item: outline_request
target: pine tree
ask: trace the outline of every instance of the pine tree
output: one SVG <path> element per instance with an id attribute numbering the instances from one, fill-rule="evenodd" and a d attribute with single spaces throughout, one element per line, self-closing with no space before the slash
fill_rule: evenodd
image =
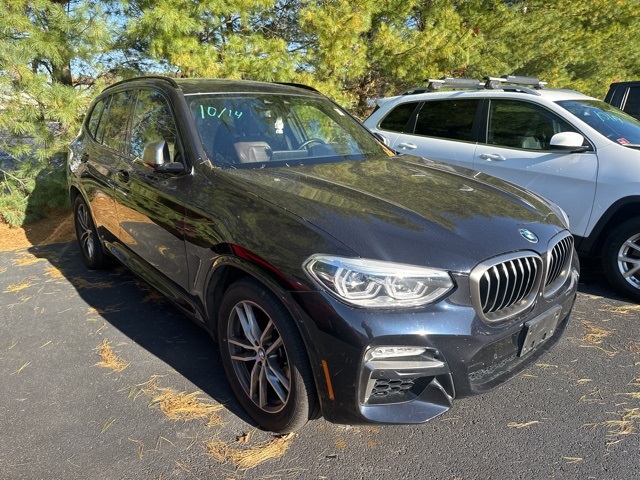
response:
<path id="1" fill-rule="evenodd" d="M 108 46 L 112 34 L 107 23 L 108 16 L 102 4 L 87 1 L 37 0 L 6 0 L 0 4 L 0 149 L 4 155 L 0 173 L 0 214 L 5 222 L 16 225 L 22 223 L 27 215 L 30 220 L 41 216 L 46 207 L 58 207 L 65 204 L 64 171 L 60 157 L 66 151 L 68 143 L 78 129 L 78 121 L 94 92 L 83 83 L 82 71 L 78 71 L 84 62 L 88 65 Z"/>

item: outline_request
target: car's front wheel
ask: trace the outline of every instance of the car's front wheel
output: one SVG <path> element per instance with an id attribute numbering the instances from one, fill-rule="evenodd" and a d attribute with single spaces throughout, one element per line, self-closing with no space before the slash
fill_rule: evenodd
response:
<path id="1" fill-rule="evenodd" d="M 277 433 L 291 432 L 300 428 L 317 414 L 318 405 L 311 369 L 302 339 L 285 307 L 267 288 L 252 280 L 242 280 L 231 285 L 225 294 L 221 303 L 218 320 L 218 331 L 222 361 L 232 388 L 241 405 L 258 424 L 267 430 Z"/>
<path id="2" fill-rule="evenodd" d="M 606 240 L 603 251 L 603 268 L 606 276 L 613 286 L 636 300 L 640 300 L 640 219 L 636 218 L 623 223 L 616 227 Z"/>
<path id="3" fill-rule="evenodd" d="M 100 241 L 88 206 L 82 197 L 78 196 L 75 200 L 74 205 L 74 221 L 76 236 L 80 250 L 82 259 L 86 266 L 92 269 L 100 269 L 108 267 L 111 263 L 104 251 Z"/>

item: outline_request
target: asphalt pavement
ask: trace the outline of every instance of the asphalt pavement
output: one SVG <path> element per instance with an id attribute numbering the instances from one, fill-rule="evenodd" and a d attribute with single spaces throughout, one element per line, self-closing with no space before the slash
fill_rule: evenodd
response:
<path id="1" fill-rule="evenodd" d="M 279 439 L 252 426 L 233 398 L 223 372 L 216 346 L 206 333 L 123 268 L 89 272 L 80 261 L 75 242 L 0 253 L 0 479 L 394 479 L 417 478 L 444 479 L 640 479 L 640 306 L 617 296 L 596 272 L 584 274 L 572 320 L 561 342 L 538 363 L 502 387 L 481 396 L 459 400 L 451 411 L 431 422 L 417 426 L 339 426 L 316 419 L 294 436 Z M 217 411 L 203 419 L 170 418 L 160 398 L 170 392 Z M 107 345 L 125 368 L 119 371 L 100 365 L 100 345 Z"/>

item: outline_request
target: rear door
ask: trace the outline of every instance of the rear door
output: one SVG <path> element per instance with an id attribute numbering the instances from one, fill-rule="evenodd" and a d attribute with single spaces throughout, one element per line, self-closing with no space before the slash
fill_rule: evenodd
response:
<path id="1" fill-rule="evenodd" d="M 419 107 L 404 132 L 397 136 L 391 147 L 399 152 L 420 156 L 472 169 L 473 161 L 473 156 L 476 146 L 474 135 L 474 122 L 476 118 L 480 99 L 466 99 L 450 98 L 448 99 L 428 100 L 420 103 Z"/>
<path id="2" fill-rule="evenodd" d="M 562 207 L 569 216 L 572 233 L 581 236 L 585 233 L 591 212 L 595 195 L 598 166 L 598 159 L 594 150 L 583 153 L 571 153 L 550 149 L 550 138 L 556 133 L 567 131 L 576 131 L 571 125 L 553 112 L 538 104 L 514 99 L 490 99 L 486 105 L 486 127 L 483 133 L 483 140 L 476 149 L 474 160 L 474 168 L 527 188 L 553 201 Z"/>

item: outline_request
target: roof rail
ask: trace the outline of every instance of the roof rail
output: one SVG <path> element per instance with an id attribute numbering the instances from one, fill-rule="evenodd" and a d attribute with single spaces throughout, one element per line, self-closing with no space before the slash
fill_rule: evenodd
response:
<path id="1" fill-rule="evenodd" d="M 122 80 L 108 86 L 103 90 L 107 90 L 122 84 L 128 83 L 134 81 L 144 80 L 147 79 L 160 80 L 167 81 L 171 86 L 175 88 L 180 88 L 176 81 L 172 78 L 160 75 L 144 75 L 146 76 L 135 77 Z"/>
<path id="2" fill-rule="evenodd" d="M 454 89 L 498 89 L 540 95 L 537 90 L 543 89 L 547 82 L 543 82 L 535 77 L 508 75 L 500 77 L 484 77 L 484 82 L 471 78 L 460 78 L 444 77 L 440 79 L 428 79 L 426 86 L 415 87 L 405 91 L 400 95 L 410 95 L 428 92 L 434 92 L 445 88 Z"/>
<path id="3" fill-rule="evenodd" d="M 311 86 L 305 84 L 289 82 L 273 82 L 276 84 L 287 86 L 295 87 L 315 92 L 320 93 L 317 89 Z"/>
<path id="4" fill-rule="evenodd" d="M 470 78 L 462 78 L 444 77 L 440 79 L 427 79 L 427 86 L 415 87 L 405 91 L 400 95 L 409 95 L 440 90 L 444 88 L 457 89 L 475 89 L 482 88 L 483 83 L 476 79 Z"/>
<path id="5" fill-rule="evenodd" d="M 502 88 L 503 84 L 533 87 L 535 89 L 543 89 L 547 82 L 543 82 L 535 77 L 518 76 L 510 75 L 506 75 L 501 77 L 485 77 L 485 88 L 490 89 Z"/>

